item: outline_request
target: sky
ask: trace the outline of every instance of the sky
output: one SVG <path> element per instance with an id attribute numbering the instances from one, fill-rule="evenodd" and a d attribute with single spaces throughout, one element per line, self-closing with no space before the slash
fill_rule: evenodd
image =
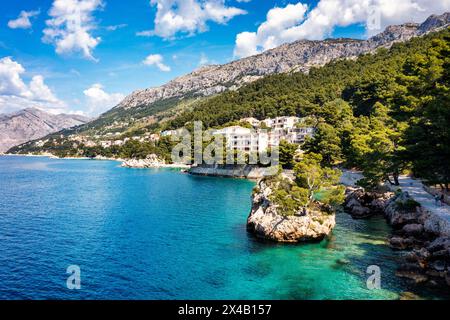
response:
<path id="1" fill-rule="evenodd" d="M 259 53 L 285 43 L 302 39 L 317 40 L 340 37 L 364 39 L 380 32 L 388 25 L 409 22 L 423 22 L 430 14 L 441 14 L 450 10 L 450 0 L 126 0 L 2 0 L 0 20 L 0 113 L 7 113 L 30 107 L 36 107 L 52 113 L 76 113 L 95 117 L 115 106 L 127 95 L 136 90 L 162 85 L 176 77 L 193 71 L 204 65 L 226 63 L 236 59 Z"/>

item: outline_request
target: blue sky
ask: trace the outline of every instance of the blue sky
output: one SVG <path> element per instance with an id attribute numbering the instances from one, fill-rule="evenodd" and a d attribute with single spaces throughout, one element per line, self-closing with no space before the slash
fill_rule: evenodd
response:
<path id="1" fill-rule="evenodd" d="M 364 38 L 371 33 L 366 28 L 367 8 L 360 8 L 356 0 L 321 0 L 318 7 L 318 0 L 224 0 L 23 0 L 3 2 L 0 20 L 0 82 L 0 113 L 13 111 L 28 106 L 36 106 L 54 112 L 80 112 L 94 116 L 112 107 L 126 95 L 137 89 L 161 85 L 180 75 L 193 71 L 203 64 L 224 63 L 240 57 L 260 52 L 280 44 L 302 38 L 311 39 L 322 39 L 328 37 L 343 37 Z M 430 0 L 398 0 L 405 6 L 396 8 L 382 0 L 367 0 L 374 6 L 378 6 L 381 19 L 380 32 L 387 24 L 409 21 L 421 21 L 431 13 L 441 13 L 450 7 L 450 0 L 443 0 L 437 5 Z M 81 14 L 75 21 L 74 34 L 71 34 L 70 26 L 64 22 L 68 15 Z M 417 10 L 413 3 L 419 4 L 425 10 Z M 391 15 L 393 10 L 401 10 L 401 14 Z M 51 35 L 44 39 L 44 29 Z M 55 26 L 59 19 L 63 19 L 63 24 Z M 323 25 L 323 17 L 329 20 Z M 65 36 L 65 41 L 58 43 Z"/>

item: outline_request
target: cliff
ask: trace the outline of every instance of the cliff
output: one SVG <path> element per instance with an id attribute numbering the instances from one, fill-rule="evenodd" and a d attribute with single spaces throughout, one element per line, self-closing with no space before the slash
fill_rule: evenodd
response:
<path id="1" fill-rule="evenodd" d="M 268 184 L 263 180 L 261 180 L 252 197 L 252 208 L 247 221 L 247 230 L 260 238 L 278 242 L 295 243 L 299 242 L 320 241 L 330 234 L 335 226 L 335 215 L 324 211 L 317 207 L 300 209 L 296 214 L 287 216 L 281 214 L 279 206 L 271 200 L 271 195 L 274 191 L 276 186 Z"/>

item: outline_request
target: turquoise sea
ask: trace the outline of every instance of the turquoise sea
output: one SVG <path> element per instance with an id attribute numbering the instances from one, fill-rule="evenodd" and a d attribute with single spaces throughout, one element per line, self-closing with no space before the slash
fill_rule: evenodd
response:
<path id="1" fill-rule="evenodd" d="M 355 221 L 342 212 L 337 217 L 338 225 L 330 239 L 318 244 L 294 245 L 283 245 L 261 242 L 246 232 L 246 221 L 250 208 L 250 196 L 254 183 L 245 180 L 198 177 L 187 175 L 175 170 L 144 170 L 120 168 L 119 163 L 110 161 L 68 160 L 23 157 L 0 157 L 0 299 L 397 299 L 402 292 L 415 290 L 394 275 L 400 256 L 386 245 L 386 237 L 390 231 L 384 220 Z M 368 290 L 366 284 L 366 268 L 372 264 L 381 267 L 381 290 Z M 66 270 L 69 265 L 78 265 L 81 269 L 81 290 L 68 290 L 66 286 Z M 435 293 L 420 292 L 414 292 L 424 298 L 443 297 Z"/>

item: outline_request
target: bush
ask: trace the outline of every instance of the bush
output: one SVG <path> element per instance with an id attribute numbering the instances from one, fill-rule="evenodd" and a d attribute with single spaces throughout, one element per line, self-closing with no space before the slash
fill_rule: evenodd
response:
<path id="1" fill-rule="evenodd" d="M 419 207 L 422 205 L 416 201 L 412 199 L 409 199 L 401 203 L 400 201 L 396 203 L 396 206 L 398 210 L 405 212 L 409 212 L 414 211 Z"/>

